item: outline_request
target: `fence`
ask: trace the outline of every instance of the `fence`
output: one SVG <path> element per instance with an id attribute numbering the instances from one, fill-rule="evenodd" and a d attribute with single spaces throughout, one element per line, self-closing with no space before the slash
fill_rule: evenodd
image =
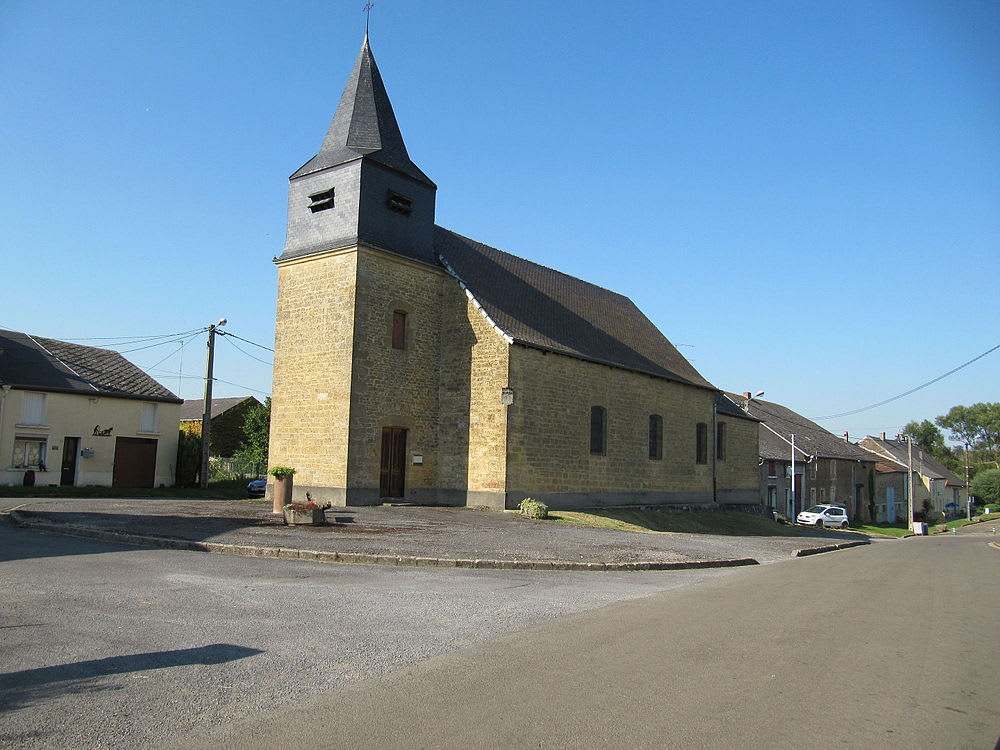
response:
<path id="1" fill-rule="evenodd" d="M 209 481 L 244 480 L 259 478 L 265 476 L 267 467 L 266 462 L 250 462 L 232 458 L 211 458 L 209 464 Z"/>

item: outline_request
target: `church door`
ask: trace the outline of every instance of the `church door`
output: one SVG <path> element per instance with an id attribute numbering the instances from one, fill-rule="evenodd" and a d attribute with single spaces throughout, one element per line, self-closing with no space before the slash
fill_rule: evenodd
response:
<path id="1" fill-rule="evenodd" d="M 384 427 L 382 431 L 381 465 L 380 478 L 380 497 L 404 497 L 405 475 L 406 441 L 407 430 L 403 428 L 391 427 Z"/>

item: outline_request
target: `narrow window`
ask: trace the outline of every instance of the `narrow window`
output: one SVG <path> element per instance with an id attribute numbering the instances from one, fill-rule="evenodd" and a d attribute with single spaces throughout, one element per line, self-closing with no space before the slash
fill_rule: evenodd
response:
<path id="1" fill-rule="evenodd" d="M 769 478 L 773 477 L 777 477 L 776 461 L 772 460 L 768 460 L 768 476 Z"/>
<path id="2" fill-rule="evenodd" d="M 707 464 L 707 423 L 698 423 L 696 427 L 696 462 L 699 464 Z"/>
<path id="3" fill-rule="evenodd" d="M 830 459 L 830 479 L 836 479 L 837 473 L 837 461 L 834 459 Z"/>
<path id="4" fill-rule="evenodd" d="M 411 199 L 393 191 L 389 191 L 387 199 L 387 205 L 390 210 L 403 215 L 410 215 L 412 212 L 412 199 Z"/>
<path id="5" fill-rule="evenodd" d="M 402 311 L 393 311 L 392 330 L 392 348 L 401 350 L 405 348 L 406 313 Z"/>
<path id="6" fill-rule="evenodd" d="M 605 454 L 606 420 L 606 410 L 600 406 L 592 406 L 591 410 L 590 429 L 590 454 L 601 455 Z"/>
<path id="7" fill-rule="evenodd" d="M 21 424 L 28 425 L 44 425 L 46 417 L 46 394 L 42 393 L 23 393 Z"/>
<path id="8" fill-rule="evenodd" d="M 717 460 L 722 461 L 726 460 L 726 423 L 720 421 L 716 426 L 716 454 Z"/>
<path id="9" fill-rule="evenodd" d="M 332 208 L 335 206 L 335 187 L 328 190 L 309 195 L 310 202 L 309 209 L 314 213 Z"/>
<path id="10" fill-rule="evenodd" d="M 658 460 L 662 458 L 662 416 L 653 414 L 649 418 L 648 454 L 650 459 Z"/>
<path id="11" fill-rule="evenodd" d="M 157 411 L 157 404 L 153 403 L 141 403 L 139 432 L 144 433 L 156 433 Z"/>

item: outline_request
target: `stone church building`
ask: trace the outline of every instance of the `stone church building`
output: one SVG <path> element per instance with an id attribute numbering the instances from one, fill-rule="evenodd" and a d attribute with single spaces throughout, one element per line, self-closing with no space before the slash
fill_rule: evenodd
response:
<path id="1" fill-rule="evenodd" d="M 286 245 L 276 261 L 279 270 L 270 452 L 270 464 L 295 467 L 295 496 L 342 505 L 378 504 L 389 497 L 419 503 L 514 508 L 527 496 L 556 508 L 664 504 L 701 505 L 757 503 L 757 423 L 727 399 L 693 367 L 627 297 L 480 243 L 434 224 L 436 184 L 410 159 L 366 37 L 320 151 L 290 177 Z"/>

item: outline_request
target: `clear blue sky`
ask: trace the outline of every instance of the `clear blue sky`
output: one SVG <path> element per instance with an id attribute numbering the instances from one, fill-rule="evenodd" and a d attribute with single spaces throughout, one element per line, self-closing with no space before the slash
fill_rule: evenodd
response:
<path id="1" fill-rule="evenodd" d="M 978 0 L 679 2 L 483 2 L 378 0 L 372 15 L 371 41 L 412 158 L 438 185 L 438 224 L 630 296 L 711 382 L 730 391 L 757 390 L 811 418 L 846 411 L 882 400 L 933 378 L 1000 343 L 997 288 L 1000 257 L 1000 3 Z M 196 329 L 225 316 L 233 333 L 272 347 L 277 256 L 284 240 L 287 177 L 318 150 L 363 37 L 363 3 L 7 0 L 0 11 L 0 218 L 4 282 L 0 327 L 93 344 Z M 925 390 L 876 410 L 821 423 L 835 433 L 894 432 L 911 419 L 934 418 L 955 404 L 1000 400 L 1000 350 Z M 127 354 L 182 397 L 200 396 L 205 346 L 203 337 Z M 270 369 L 225 342 L 218 345 L 219 396 L 270 391 Z M 267 363 L 271 353 L 236 342 Z"/>

